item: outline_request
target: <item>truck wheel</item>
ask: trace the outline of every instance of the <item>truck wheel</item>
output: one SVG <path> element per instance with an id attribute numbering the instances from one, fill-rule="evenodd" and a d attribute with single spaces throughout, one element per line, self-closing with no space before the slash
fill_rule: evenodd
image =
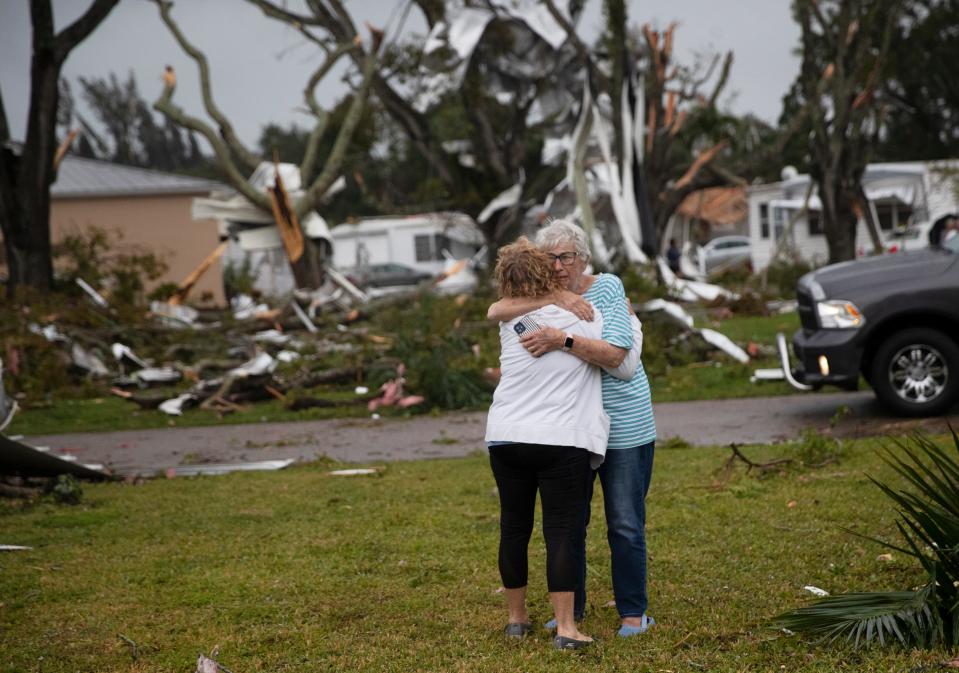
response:
<path id="1" fill-rule="evenodd" d="M 870 380 L 879 399 L 899 414 L 909 416 L 933 416 L 947 412 L 959 398 L 959 346 L 939 331 L 925 328 L 913 328 L 894 333 L 879 348 L 874 359 Z"/>

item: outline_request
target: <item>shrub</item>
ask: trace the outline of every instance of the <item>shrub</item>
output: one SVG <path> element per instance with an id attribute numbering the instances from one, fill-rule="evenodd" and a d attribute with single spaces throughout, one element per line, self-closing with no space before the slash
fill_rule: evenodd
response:
<path id="1" fill-rule="evenodd" d="M 67 235 L 54 249 L 55 261 L 62 277 L 71 282 L 79 277 L 94 287 L 106 288 L 112 303 L 126 305 L 143 303 L 145 286 L 161 277 L 168 271 L 168 264 L 160 255 L 137 246 L 124 244 L 122 231 L 111 232 L 98 227 L 91 227 L 83 231 Z"/>

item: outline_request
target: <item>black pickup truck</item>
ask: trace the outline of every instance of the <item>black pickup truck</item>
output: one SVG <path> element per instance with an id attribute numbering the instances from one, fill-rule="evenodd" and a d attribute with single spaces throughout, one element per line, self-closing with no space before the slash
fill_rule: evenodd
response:
<path id="1" fill-rule="evenodd" d="M 798 282 L 797 295 L 801 326 L 793 338 L 793 349 L 799 364 L 789 375 L 801 387 L 819 388 L 826 384 L 856 390 L 861 374 L 884 404 L 903 416 L 929 416 L 947 413 L 959 399 L 959 235 L 936 247 L 826 266 L 803 276 Z M 784 367 L 788 369 L 787 354 L 783 352 Z M 781 339 L 781 350 L 785 351 L 785 341 Z"/>

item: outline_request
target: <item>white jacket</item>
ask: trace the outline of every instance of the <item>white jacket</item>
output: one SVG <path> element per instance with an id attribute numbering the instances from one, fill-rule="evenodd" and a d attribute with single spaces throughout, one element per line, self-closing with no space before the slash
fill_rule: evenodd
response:
<path id="1" fill-rule="evenodd" d="M 603 409 L 600 370 L 577 357 L 555 350 L 536 359 L 526 351 L 514 329 L 517 319 L 500 324 L 501 354 L 501 378 L 495 392 L 488 416 L 486 442 L 513 442 L 585 448 L 593 454 L 591 462 L 594 468 L 601 463 L 606 450 L 610 419 Z M 554 327 L 575 336 L 600 339 L 602 331 L 602 318 L 597 310 L 594 322 L 579 321 L 572 313 L 551 304 L 527 315 L 542 327 Z"/>

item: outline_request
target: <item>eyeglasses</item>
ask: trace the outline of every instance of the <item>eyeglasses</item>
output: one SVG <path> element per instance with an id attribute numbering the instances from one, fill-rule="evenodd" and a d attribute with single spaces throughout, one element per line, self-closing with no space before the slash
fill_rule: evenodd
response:
<path id="1" fill-rule="evenodd" d="M 551 257 L 553 262 L 558 261 L 564 266 L 571 266 L 579 256 L 577 252 L 564 252 L 566 253 L 557 254 L 547 253 L 549 257 Z"/>

